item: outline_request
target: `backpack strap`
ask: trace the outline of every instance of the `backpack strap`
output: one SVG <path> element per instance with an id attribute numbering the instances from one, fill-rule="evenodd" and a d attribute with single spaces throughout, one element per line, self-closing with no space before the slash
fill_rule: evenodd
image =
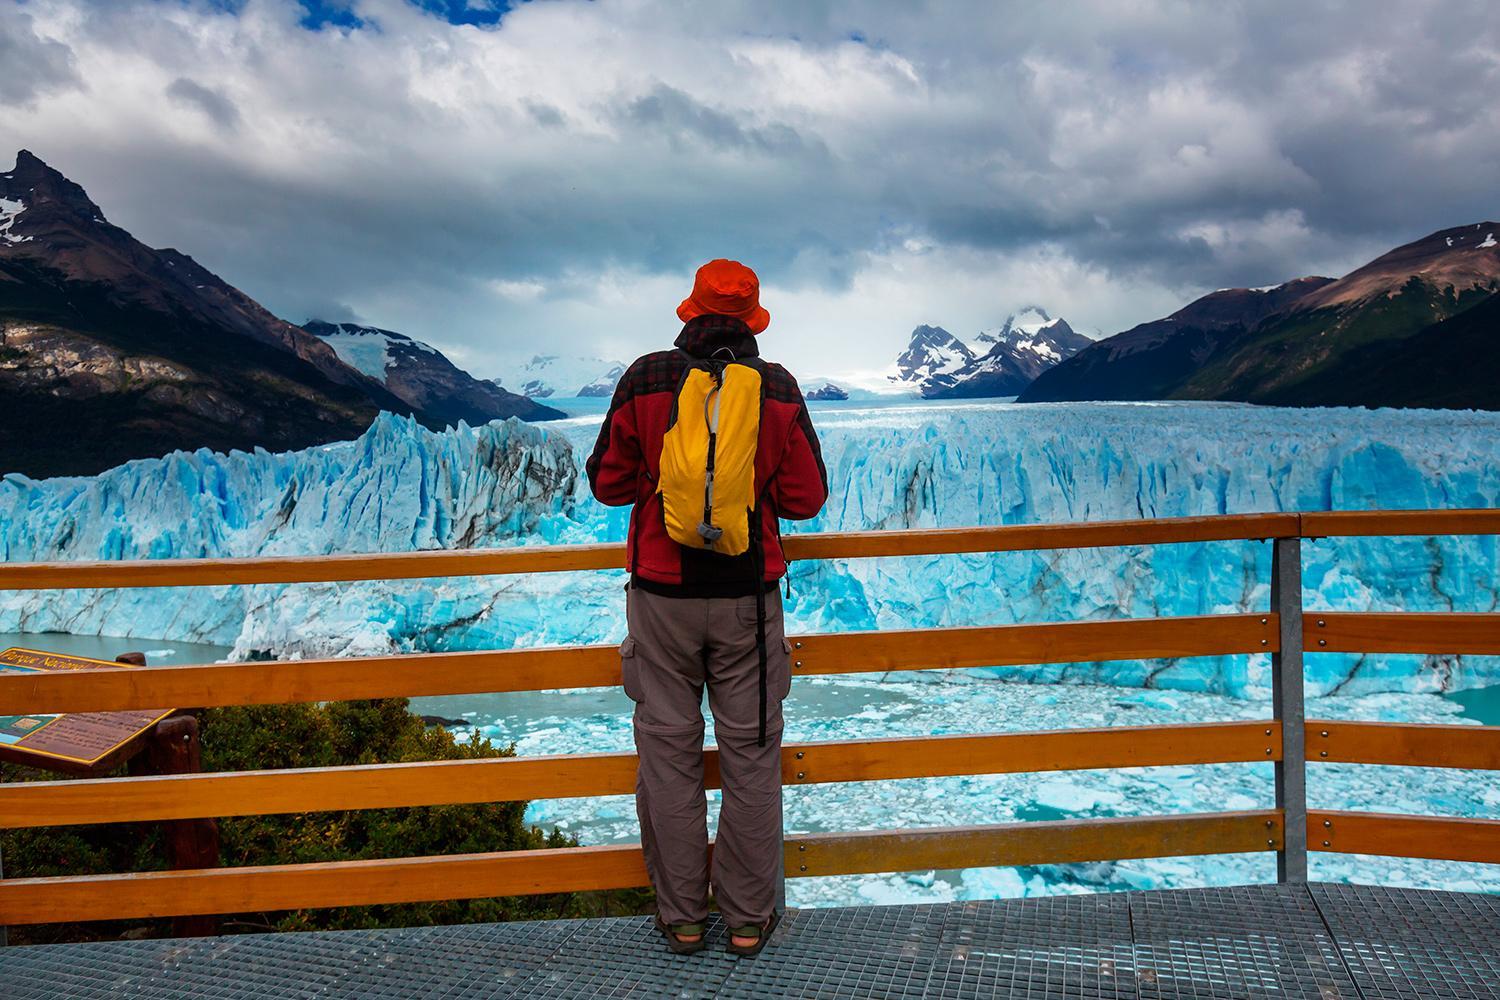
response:
<path id="1" fill-rule="evenodd" d="M 768 688 L 768 655 L 766 639 L 766 617 L 764 575 L 765 554 L 762 533 L 762 504 L 770 482 L 761 487 L 749 515 L 749 529 L 751 560 L 754 578 L 753 592 L 756 600 L 756 643 L 757 649 L 759 706 L 757 747 L 764 747 L 766 743 Z M 766 372 L 763 364 L 751 364 L 761 375 L 760 408 L 760 427 L 764 426 L 765 380 Z"/>

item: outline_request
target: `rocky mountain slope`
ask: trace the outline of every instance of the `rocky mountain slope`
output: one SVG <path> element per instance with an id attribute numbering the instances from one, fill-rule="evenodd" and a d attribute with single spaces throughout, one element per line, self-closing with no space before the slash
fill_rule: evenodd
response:
<path id="1" fill-rule="evenodd" d="M 93 473 L 132 458 L 155 456 L 177 449 L 286 449 L 359 436 L 381 410 L 410 414 L 435 425 L 442 421 L 404 401 L 379 381 L 344 363 L 326 342 L 279 318 L 178 250 L 150 248 L 110 222 L 83 189 L 27 151 L 21 151 L 13 169 L 0 175 L 0 389 L 9 404 L 4 435 L 0 437 L 0 473 L 19 472 L 34 476 Z"/>
<path id="2" fill-rule="evenodd" d="M 526 397 L 505 390 L 492 381 L 477 379 L 458 367 L 433 346 L 395 331 L 346 323 L 335 324 L 313 319 L 302 327 L 333 349 L 342 362 L 377 380 L 434 426 L 454 425 L 461 419 L 473 426 L 494 419 L 515 416 L 528 420 L 553 419 L 563 416 L 562 412 L 542 405 Z"/>
<path id="3" fill-rule="evenodd" d="M 1462 317 L 1500 293 L 1500 225 L 1480 223 L 1440 231 L 1391 251 L 1342 278 L 1302 278 L 1273 288 L 1220 290 L 1171 315 L 1096 343 L 1037 379 L 1020 397 L 1021 401 L 1105 399 L 1223 399 L 1285 405 L 1334 405 L 1355 401 L 1371 405 L 1432 406 L 1457 405 L 1500 408 L 1500 383 L 1441 371 L 1434 359 L 1451 356 L 1454 347 L 1430 331 L 1463 331 L 1473 365 L 1482 367 L 1494 354 L 1499 328 L 1483 326 L 1489 309 L 1465 321 Z M 1466 388 L 1454 388 L 1455 375 Z"/>
<path id="4" fill-rule="evenodd" d="M 1302 386 L 1302 391 L 1326 405 L 1359 405 L 1371 407 L 1421 407 L 1500 410 L 1500 393 L 1496 373 L 1500 371 L 1500 294 L 1495 294 L 1470 308 L 1422 329 L 1409 337 L 1367 345 L 1351 351 L 1340 365 L 1311 376 Z"/>

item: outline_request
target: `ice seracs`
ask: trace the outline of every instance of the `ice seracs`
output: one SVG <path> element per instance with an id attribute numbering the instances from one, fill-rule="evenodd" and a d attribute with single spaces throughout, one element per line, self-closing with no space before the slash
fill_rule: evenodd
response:
<path id="1" fill-rule="evenodd" d="M 855 402 L 814 412 L 834 499 L 818 518 L 787 530 L 838 531 L 1151 518 L 1281 510 L 1500 507 L 1500 413 L 1259 408 L 1251 422 L 1240 407 L 1218 404 L 925 405 L 865 407 Z M 510 421 L 438 432 L 387 414 L 356 441 L 283 454 L 186 452 L 126 464 L 94 478 L 0 480 L 0 540 L 13 562 L 387 551 L 624 540 L 630 510 L 597 505 L 578 471 L 598 432 L 597 420 L 532 426 Z M 204 641 L 286 657 L 614 642 L 624 630 L 617 572 L 519 577 L 231 588 L 0 593 L 0 631 L 63 631 Z M 1268 596 L 1270 546 L 1255 542 L 795 563 L 788 613 L 796 630 L 818 632 L 1264 611 Z M 1303 546 L 1307 607 L 1334 610 L 1484 610 L 1500 605 L 1496 548 L 1485 537 L 1327 539 Z M 992 675 L 1011 680 L 1096 683 L 1262 697 L 1269 682 L 1269 658 L 1258 655 L 995 668 Z M 1318 654 L 1307 658 L 1309 694 L 1455 690 L 1500 682 L 1497 657 Z"/>

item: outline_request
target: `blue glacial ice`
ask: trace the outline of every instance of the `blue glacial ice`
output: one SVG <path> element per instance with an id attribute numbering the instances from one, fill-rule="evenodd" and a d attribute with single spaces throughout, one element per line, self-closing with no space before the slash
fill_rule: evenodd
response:
<path id="1" fill-rule="evenodd" d="M 1136 518 L 1273 510 L 1500 506 L 1500 414 L 1262 409 L 1210 404 L 968 404 L 832 405 L 815 411 L 836 499 L 820 518 L 788 529 L 817 531 Z M 540 428 L 507 421 L 438 433 L 386 414 L 360 439 L 289 454 L 188 452 L 127 464 L 96 477 L 0 481 L 0 556 L 8 561 L 274 555 L 622 540 L 627 512 L 597 506 L 578 472 L 599 418 L 564 420 Z M 0 594 L 0 631 L 61 631 L 202 641 L 289 657 L 616 641 L 624 632 L 619 572 L 371 583 Z M 1269 546 L 1253 542 L 794 564 L 788 612 L 793 630 L 851 630 L 1262 610 L 1268 602 Z M 787 716 L 793 740 L 1261 718 L 1269 711 L 1264 657 L 1246 657 L 798 679 Z M 1270 806 L 1270 768 L 1254 764 L 1102 772 L 984 776 L 789 789 L 788 833 Z M 1347 539 L 1306 544 L 1304 583 L 1311 608 L 1496 611 L 1495 539 Z M 1271 876 L 1269 855 L 1234 856 L 793 880 L 789 892 L 798 905 L 978 898 L 1130 887 L 1259 881 Z M 1456 706 L 1435 694 L 1500 681 L 1495 661 L 1471 657 L 1309 656 L 1311 712 L 1333 717 L 1455 722 Z M 426 700 L 440 715 L 473 717 L 481 732 L 530 755 L 630 748 L 628 705 L 618 691 L 592 690 Z M 1481 774 L 1322 765 L 1309 775 L 1313 801 L 1329 806 L 1495 817 L 1500 797 Z M 1314 876 L 1500 890 L 1500 867 L 1315 855 Z M 532 802 L 531 821 L 577 831 L 589 844 L 638 838 L 630 797 Z"/>
<path id="2" fill-rule="evenodd" d="M 1219 404 L 964 404 L 883 407 L 835 406 L 815 411 L 835 498 L 817 520 L 787 527 L 811 531 L 1050 522 L 1304 509 L 1500 506 L 1500 415 L 1465 412 L 1268 409 Z M 360 439 L 289 454 L 188 452 L 127 464 L 96 477 L 33 481 L 13 474 L 0 483 L 0 556 L 9 561 L 305 554 L 621 540 L 627 512 L 594 503 L 578 470 L 597 428 L 598 416 L 533 427 L 510 421 L 437 433 L 385 414 Z M 236 655 L 298 656 L 513 647 L 617 640 L 624 631 L 617 573 L 397 582 L 0 595 L 0 631 L 62 631 L 175 638 L 233 645 Z M 1211 613 L 1266 608 L 1270 546 L 1250 542 L 802 563 L 793 565 L 788 615 L 797 630 L 828 631 Z M 1491 611 L 1500 606 L 1495 537 L 1463 539 L 1350 539 L 1306 544 L 1304 582 L 1310 608 Z M 1259 697 L 1265 693 L 1268 660 L 1254 657 L 996 668 L 1005 679 L 1119 684 Z M 1481 657 L 1309 656 L 1311 691 L 1355 693 L 1460 689 L 1500 680 L 1500 665 Z"/>

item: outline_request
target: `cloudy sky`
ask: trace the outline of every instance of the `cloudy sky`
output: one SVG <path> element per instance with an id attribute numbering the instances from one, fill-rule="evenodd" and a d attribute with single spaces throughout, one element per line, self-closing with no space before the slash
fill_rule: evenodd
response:
<path id="1" fill-rule="evenodd" d="M 1494 0 L 1203 0 L 1090 0 L 1012 3 L 887 0 L 542 0 L 517 4 L 476 0 L 0 0 L 0 169 L 25 146 L 85 186 L 111 219 L 150 244 L 181 248 L 288 319 L 358 319 L 428 339 L 480 376 L 502 375 L 512 359 L 540 351 L 626 356 L 667 342 L 678 327 L 673 311 L 702 260 L 729 255 L 758 268 L 773 321 L 765 350 L 808 374 L 886 364 L 919 322 L 969 335 L 1034 302 L 1098 336 L 1162 315 L 1205 290 L 1342 271 L 1431 230 L 1500 216 L 1500 7 Z"/>

